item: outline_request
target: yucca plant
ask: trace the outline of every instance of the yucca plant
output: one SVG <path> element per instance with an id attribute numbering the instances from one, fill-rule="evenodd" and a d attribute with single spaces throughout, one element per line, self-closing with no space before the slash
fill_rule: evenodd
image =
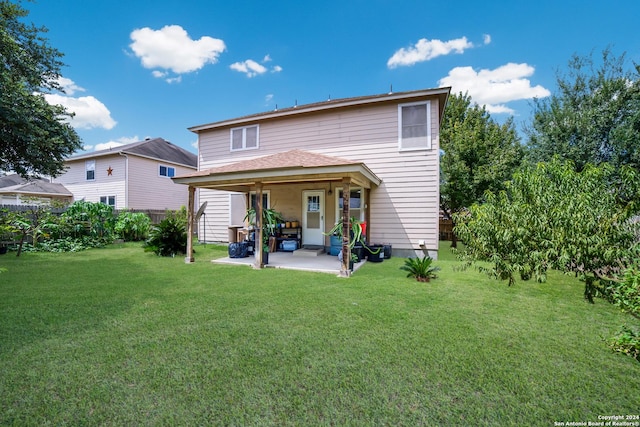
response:
<path id="1" fill-rule="evenodd" d="M 440 270 L 440 268 L 432 265 L 433 259 L 427 255 L 422 258 L 409 258 L 405 260 L 405 265 L 399 268 L 408 272 L 407 277 L 414 277 L 418 281 L 423 282 L 427 282 L 437 277 L 435 273 Z"/>
<path id="2" fill-rule="evenodd" d="M 152 227 L 144 247 L 145 251 L 152 252 L 160 256 L 169 256 L 173 257 L 177 254 L 185 254 L 187 245 L 187 232 L 184 223 L 173 216 L 169 216 L 163 220 L 157 225 Z"/>

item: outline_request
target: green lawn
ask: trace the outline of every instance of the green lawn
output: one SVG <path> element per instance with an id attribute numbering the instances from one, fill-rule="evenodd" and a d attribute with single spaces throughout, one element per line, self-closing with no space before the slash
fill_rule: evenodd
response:
<path id="1" fill-rule="evenodd" d="M 0 425 L 419 425 L 551 425 L 560 421 L 597 422 L 599 415 L 640 414 L 640 363 L 630 357 L 611 352 L 604 341 L 625 324 L 639 324 L 602 300 L 591 306 L 582 300 L 583 284 L 572 278 L 551 273 L 549 283 L 519 282 L 511 288 L 472 270 L 456 271 L 456 261 L 445 251 L 437 265 L 443 268 L 435 282 L 420 283 L 404 277 L 399 257 L 366 266 L 346 280 L 328 274 L 214 265 L 208 260 L 225 255 L 225 248 L 197 245 L 196 264 L 187 265 L 182 258 L 159 258 L 134 243 L 71 254 L 11 254 L 0 256 L 0 265 L 9 271 L 0 275 Z"/>

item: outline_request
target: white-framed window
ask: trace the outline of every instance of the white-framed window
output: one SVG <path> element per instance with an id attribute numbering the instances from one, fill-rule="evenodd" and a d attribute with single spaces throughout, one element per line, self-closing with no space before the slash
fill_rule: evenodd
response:
<path id="1" fill-rule="evenodd" d="M 89 160 L 85 161 L 85 173 L 86 179 L 87 181 L 91 181 L 95 180 L 95 171 L 96 161 L 94 160 Z"/>
<path id="2" fill-rule="evenodd" d="M 271 191 L 267 190 L 262 192 L 262 205 L 263 209 L 267 209 L 270 208 L 270 192 Z M 256 209 L 256 192 L 252 190 L 249 194 L 249 206 L 254 209 Z M 249 218 L 249 223 L 253 224 L 254 222 L 255 224 L 255 218 Z"/>
<path id="3" fill-rule="evenodd" d="M 355 187 L 350 189 L 350 216 L 360 220 L 360 221 L 364 221 L 365 217 L 365 205 L 364 190 L 361 188 Z M 336 214 L 335 218 L 337 223 L 342 217 L 342 210 L 344 205 L 343 200 L 343 188 L 336 188 Z"/>
<path id="4" fill-rule="evenodd" d="M 267 190 L 262 192 L 262 207 L 266 209 L 270 208 L 270 192 L 271 191 Z M 250 195 L 249 201 L 250 203 L 250 207 L 254 208 L 255 210 L 256 206 L 256 192 L 251 190 Z"/>
<path id="5" fill-rule="evenodd" d="M 100 196 L 100 203 L 102 203 L 110 206 L 115 208 L 116 204 L 116 196 Z"/>
<path id="6" fill-rule="evenodd" d="M 168 177 L 170 178 L 175 176 L 175 168 L 173 167 L 168 166 L 164 165 L 159 165 L 159 176 L 164 177 Z"/>
<path id="7" fill-rule="evenodd" d="M 240 127 L 231 129 L 230 134 L 230 150 L 233 151 L 256 149 L 259 147 L 259 125 L 251 125 L 253 126 Z"/>
<path id="8" fill-rule="evenodd" d="M 399 146 L 399 151 L 424 150 L 431 149 L 431 143 L 430 102 L 422 102 L 402 104 L 398 105 L 398 124 Z"/>

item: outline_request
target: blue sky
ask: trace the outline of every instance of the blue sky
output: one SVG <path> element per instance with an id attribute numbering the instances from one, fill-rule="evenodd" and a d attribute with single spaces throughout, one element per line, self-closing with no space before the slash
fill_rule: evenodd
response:
<path id="1" fill-rule="evenodd" d="M 136 0 L 38 0 L 22 4 L 30 13 L 26 20 L 47 27 L 50 44 L 64 53 L 63 83 L 67 93 L 49 95 L 49 102 L 62 104 L 77 114 L 72 123 L 89 151 L 159 136 L 194 152 L 197 138 L 187 127 L 270 110 L 331 99 L 387 93 L 392 85 L 395 92 L 452 85 L 453 93 L 468 91 L 475 101 L 486 106 L 497 121 L 513 115 L 519 127 L 530 119 L 530 98 L 547 96 L 555 91 L 556 71 L 565 69 L 572 54 L 587 55 L 610 46 L 616 55 L 626 52 L 628 60 L 640 63 L 640 1 L 492 1 L 326 0 L 319 2 L 294 1 Z"/>

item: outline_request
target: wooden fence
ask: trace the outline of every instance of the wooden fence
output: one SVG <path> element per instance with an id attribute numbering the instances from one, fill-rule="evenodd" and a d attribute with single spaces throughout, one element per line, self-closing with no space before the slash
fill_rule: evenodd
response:
<path id="1" fill-rule="evenodd" d="M 450 219 L 439 219 L 439 240 L 443 240 L 450 241 L 453 239 L 453 221 Z"/>
<path id="2" fill-rule="evenodd" d="M 66 207 L 51 207 L 47 205 L 0 205 L 0 210 L 6 210 L 10 212 L 27 212 L 45 207 L 51 211 L 54 215 L 60 215 L 66 211 Z M 150 217 L 152 224 L 157 224 L 167 217 L 167 210 L 134 209 L 129 209 L 125 211 L 137 213 L 144 213 Z M 114 214 L 117 215 L 124 210 L 114 210 Z"/>

